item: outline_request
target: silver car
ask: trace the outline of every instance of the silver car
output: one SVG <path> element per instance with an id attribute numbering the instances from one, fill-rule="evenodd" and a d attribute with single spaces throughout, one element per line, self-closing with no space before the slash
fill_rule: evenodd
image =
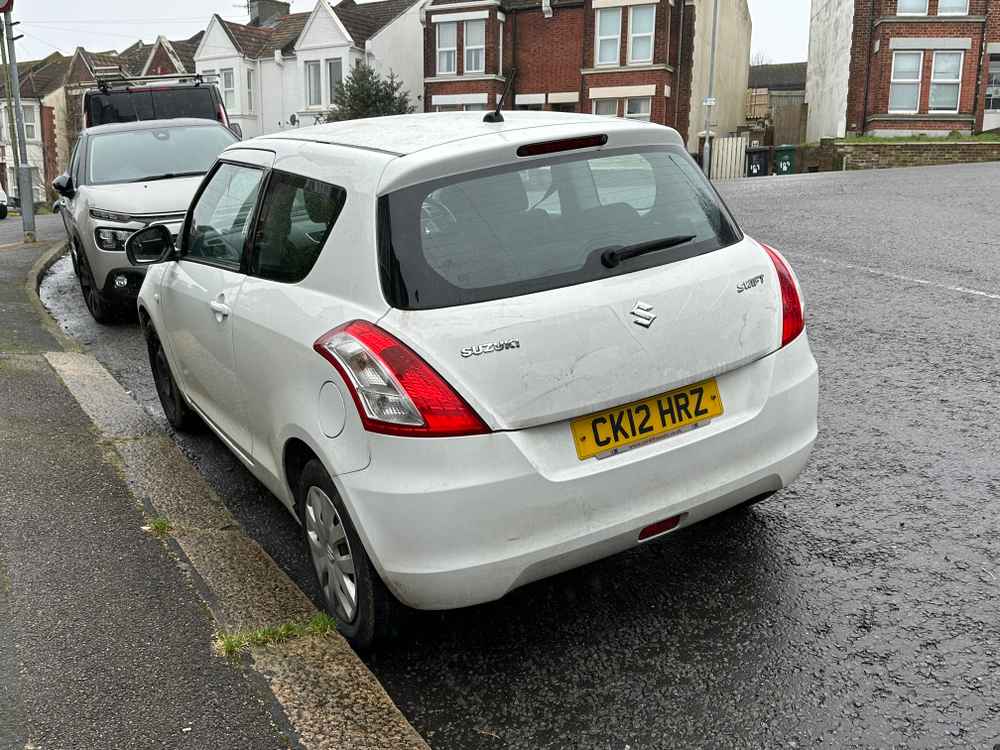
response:
<path id="1" fill-rule="evenodd" d="M 60 198 L 60 212 L 68 234 L 73 263 L 87 307 L 97 322 L 110 324 L 135 308 L 135 301 L 146 270 L 128 263 L 123 244 L 134 232 L 152 224 L 166 224 L 175 235 L 203 176 L 223 150 L 238 139 L 231 131 L 216 122 L 202 119 L 172 119 L 102 125 L 83 130 L 73 151 L 68 170 L 52 183 Z"/>

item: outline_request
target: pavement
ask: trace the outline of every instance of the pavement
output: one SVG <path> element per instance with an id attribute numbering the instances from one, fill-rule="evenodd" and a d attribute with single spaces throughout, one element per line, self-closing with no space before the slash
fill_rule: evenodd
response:
<path id="1" fill-rule="evenodd" d="M 821 371 L 821 431 L 813 457 L 797 483 L 748 512 L 725 514 L 633 551 L 513 592 L 500 602 L 461 611 L 415 615 L 405 637 L 366 656 L 366 663 L 415 727 L 436 750 L 511 748 L 767 748 L 778 747 L 1000 748 L 1000 636 L 997 628 L 1000 539 L 1000 447 L 998 386 L 1000 298 L 996 188 L 1000 165 L 985 164 L 757 179 L 720 184 L 721 192 L 748 234 L 779 248 L 791 261 L 805 290 L 809 334 Z M 312 575 L 285 510 L 212 437 L 174 438 L 238 522 L 307 594 L 316 597 Z M 133 325 L 101 329 L 89 321 L 67 264 L 56 265 L 41 291 L 60 326 L 113 373 L 156 420 L 162 420 Z"/>
<path id="2" fill-rule="evenodd" d="M 224 659 L 213 646 L 217 634 L 307 622 L 318 613 L 312 603 L 241 528 L 211 488 L 156 423 L 102 365 L 59 331 L 36 299 L 34 280 L 62 242 L 23 246 L 2 243 L 8 225 L 0 227 L 0 495 L 0 748 L 278 748 L 427 750 L 425 744 L 397 710 L 373 676 L 338 634 L 308 635 Z M 39 236 L 56 237 L 62 228 L 48 218 Z M 169 533 L 161 536 L 152 531 L 153 518 L 169 522 Z"/>

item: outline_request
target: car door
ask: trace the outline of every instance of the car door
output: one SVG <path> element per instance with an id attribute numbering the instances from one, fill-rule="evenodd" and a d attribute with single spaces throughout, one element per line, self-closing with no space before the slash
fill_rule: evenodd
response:
<path id="1" fill-rule="evenodd" d="M 175 372 L 185 393 L 196 408 L 248 463 L 251 445 L 246 423 L 245 392 L 236 376 L 232 312 L 238 300 L 245 277 L 241 269 L 248 228 L 256 208 L 261 185 L 266 171 L 264 165 L 221 161 L 204 182 L 189 212 L 179 245 L 180 258 L 163 273 L 160 291 L 161 312 L 175 366 Z"/>
<path id="2" fill-rule="evenodd" d="M 81 157 L 85 144 L 85 138 L 81 137 L 74 147 L 66 172 L 72 180 L 72 186 L 75 192 L 72 198 L 61 196 L 58 201 L 60 209 L 59 213 L 63 222 L 69 239 L 73 240 L 76 234 L 76 224 L 75 211 L 80 197 L 82 171 L 80 167 Z M 70 250 L 75 252 L 75 248 Z"/>

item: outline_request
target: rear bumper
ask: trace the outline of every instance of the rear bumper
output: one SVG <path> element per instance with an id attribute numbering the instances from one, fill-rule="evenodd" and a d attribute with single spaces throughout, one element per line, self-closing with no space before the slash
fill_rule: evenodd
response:
<path id="1" fill-rule="evenodd" d="M 403 603 L 423 610 L 456 608 L 498 599 L 513 588 L 636 546 L 640 529 L 667 517 L 686 513 L 677 528 L 688 526 L 749 499 L 787 486 L 805 466 L 817 433 L 817 368 L 804 334 L 785 348 L 718 381 L 723 394 L 756 389 L 744 410 L 736 409 L 710 425 L 600 461 L 553 461 L 554 445 L 573 451 L 568 425 L 453 439 L 408 439 L 371 435 L 372 461 L 368 469 L 336 478 L 382 579 Z"/>

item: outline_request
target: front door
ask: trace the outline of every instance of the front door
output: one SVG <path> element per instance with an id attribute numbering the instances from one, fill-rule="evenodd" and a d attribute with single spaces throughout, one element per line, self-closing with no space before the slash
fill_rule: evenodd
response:
<path id="1" fill-rule="evenodd" d="M 171 351 L 175 374 L 188 397 L 218 431 L 246 456 L 250 455 L 251 445 L 246 422 L 245 392 L 236 376 L 232 312 L 237 302 L 245 277 L 241 269 L 247 230 L 256 204 L 264 172 L 259 168 L 222 162 L 212 174 L 196 201 L 180 239 L 180 259 L 164 272 L 161 287 L 162 314 Z"/>

